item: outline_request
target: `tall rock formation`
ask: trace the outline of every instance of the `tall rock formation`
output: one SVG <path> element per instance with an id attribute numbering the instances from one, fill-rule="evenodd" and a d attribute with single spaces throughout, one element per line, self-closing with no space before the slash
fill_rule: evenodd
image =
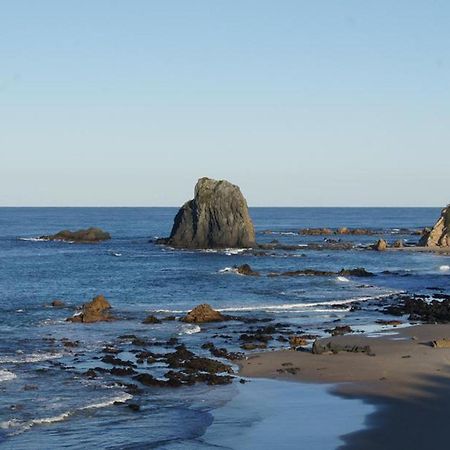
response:
<path id="1" fill-rule="evenodd" d="M 195 187 L 194 199 L 187 202 L 182 206 L 175 217 L 170 237 L 162 242 L 175 247 L 188 248 L 247 248 L 255 245 L 255 234 L 253 224 L 249 215 L 247 203 L 239 188 L 225 180 L 218 181 L 204 177 L 199 179 Z"/>
<path id="2" fill-rule="evenodd" d="M 443 247 L 450 247 L 450 205 L 442 210 L 440 218 L 438 220 L 431 230 L 424 235 L 420 240 L 419 245 L 430 247 L 436 246 Z"/>

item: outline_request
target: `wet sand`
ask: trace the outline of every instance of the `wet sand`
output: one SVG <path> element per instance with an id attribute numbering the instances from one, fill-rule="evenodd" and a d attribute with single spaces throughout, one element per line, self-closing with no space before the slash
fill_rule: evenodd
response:
<path id="1" fill-rule="evenodd" d="M 370 346 L 372 357 L 365 353 L 340 352 L 336 354 L 314 355 L 308 352 L 290 351 L 277 351 L 258 354 L 241 363 L 241 376 L 285 379 L 295 381 L 321 383 L 335 383 L 334 393 L 349 398 L 359 398 L 378 407 L 368 418 L 367 428 L 343 437 L 345 444 L 340 448 L 348 450 L 392 449 L 401 450 L 448 449 L 450 445 L 446 424 L 448 411 L 450 411 L 450 348 L 434 348 L 429 344 L 433 340 L 450 337 L 450 325 L 421 325 L 395 330 L 396 334 L 382 333 L 378 338 L 367 335 L 351 335 L 332 337 L 320 341 L 325 343 L 329 341 L 345 345 Z"/>

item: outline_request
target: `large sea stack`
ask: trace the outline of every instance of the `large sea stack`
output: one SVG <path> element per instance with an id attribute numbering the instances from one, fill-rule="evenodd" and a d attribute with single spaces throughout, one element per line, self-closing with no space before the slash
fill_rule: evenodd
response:
<path id="1" fill-rule="evenodd" d="M 174 247 L 185 248 L 247 248 L 255 246 L 255 234 L 253 224 L 249 215 L 247 203 L 238 186 L 232 184 L 224 180 L 218 181 L 204 177 L 199 179 L 195 187 L 194 199 L 187 202 L 182 206 L 175 217 L 170 237 L 160 242 L 166 243 Z"/>
<path id="2" fill-rule="evenodd" d="M 419 240 L 419 245 L 423 246 L 432 247 L 450 247 L 450 205 L 446 205 L 448 206 L 442 210 L 440 218 L 438 220 L 431 230 L 425 233 L 423 237 Z"/>

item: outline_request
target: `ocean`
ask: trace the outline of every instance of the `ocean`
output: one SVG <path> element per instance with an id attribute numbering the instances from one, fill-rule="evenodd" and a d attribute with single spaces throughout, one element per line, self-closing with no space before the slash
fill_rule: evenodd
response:
<path id="1" fill-rule="evenodd" d="M 280 242 L 285 248 L 256 253 L 240 249 L 213 251 L 176 250 L 152 243 L 155 238 L 169 235 L 177 208 L 0 208 L 0 447 L 15 449 L 102 448 L 114 449 L 216 449 L 299 448 L 314 449 L 337 448 L 340 436 L 360 428 L 372 407 L 355 400 L 342 399 L 329 394 L 329 387 L 257 379 L 223 386 L 196 385 L 177 388 L 142 387 L 142 393 L 130 394 L 122 384 L 134 382 L 105 373 L 92 380 L 83 374 L 95 367 L 111 368 L 100 360 L 104 346 L 117 346 L 124 361 L 135 357 L 132 340 L 122 337 L 131 334 L 153 343 L 152 351 L 170 352 L 164 343 L 174 336 L 196 354 L 212 357 L 202 345 L 208 341 L 232 351 L 241 351 L 239 337 L 250 325 L 235 321 L 197 326 L 174 320 L 152 325 L 141 323 L 148 314 L 179 317 L 203 302 L 229 315 L 281 324 L 286 333 L 309 333 L 323 336 L 337 324 L 349 325 L 356 331 L 375 333 L 384 327 L 375 320 L 392 318 L 379 310 L 399 293 L 430 293 L 433 287 L 450 294 L 450 257 L 429 253 L 369 251 L 363 247 L 383 237 L 390 242 L 400 239 L 407 243 L 418 242 L 417 231 L 434 223 L 441 211 L 437 208 L 250 208 L 259 243 Z M 111 304 L 116 321 L 90 324 L 70 323 L 66 321 L 81 304 L 102 293 Z M 96 244 L 82 244 L 41 241 L 38 237 L 65 229 L 77 229 L 98 226 L 111 233 L 112 240 Z M 353 243 L 350 250 L 321 249 L 325 237 L 299 235 L 300 228 L 370 228 L 378 235 L 338 235 L 330 238 Z M 311 269 L 333 272 L 361 267 L 377 275 L 368 279 L 334 275 L 324 276 L 270 277 L 269 273 Z M 168 367 L 159 363 L 140 365 L 139 370 L 162 378 Z M 232 268 L 245 263 L 262 274 L 258 277 L 239 276 Z M 323 422 L 342 410 L 348 418 L 323 432 Z M 289 347 L 278 335 L 268 342 L 268 350 Z M 292 421 L 293 410 L 309 418 L 296 428 Z M 67 307 L 54 308 L 49 305 L 55 298 L 63 301 Z M 286 428 L 285 432 L 272 441 L 275 431 Z M 131 402 L 141 407 L 137 412 L 127 406 Z M 294 440 L 303 446 L 292 447 Z"/>

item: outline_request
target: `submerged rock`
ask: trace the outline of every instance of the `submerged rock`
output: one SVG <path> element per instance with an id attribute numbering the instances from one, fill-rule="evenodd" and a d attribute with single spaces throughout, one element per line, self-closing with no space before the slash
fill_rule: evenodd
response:
<path id="1" fill-rule="evenodd" d="M 67 319 L 67 321 L 76 322 L 87 323 L 91 323 L 101 321 L 106 321 L 113 320 L 109 313 L 111 306 L 103 295 L 98 295 L 90 302 L 83 305 L 81 312 Z"/>
<path id="2" fill-rule="evenodd" d="M 370 277 L 374 276 L 374 273 L 368 271 L 364 268 L 355 268 L 353 269 L 342 269 L 338 272 L 318 270 L 316 269 L 305 269 L 293 271 L 281 272 L 282 273 L 272 272 L 267 275 L 271 277 L 282 276 L 345 276 L 366 277 Z"/>
<path id="3" fill-rule="evenodd" d="M 162 323 L 162 321 L 153 315 L 149 315 L 144 319 L 142 323 L 145 324 L 158 324 Z"/>
<path id="4" fill-rule="evenodd" d="M 209 304 L 201 304 L 189 312 L 186 316 L 181 319 L 183 322 L 192 323 L 198 323 L 217 322 L 227 320 L 228 318 L 212 308 Z"/>
<path id="5" fill-rule="evenodd" d="M 441 215 L 440 217 L 431 230 L 426 230 L 423 235 L 419 242 L 419 245 L 429 247 L 450 247 L 450 205 L 449 205 L 441 211 Z"/>
<path id="6" fill-rule="evenodd" d="M 199 179 L 195 187 L 194 199 L 189 201 L 182 206 L 175 217 L 173 227 L 169 238 L 157 241 L 158 242 L 181 248 L 247 248 L 255 246 L 255 234 L 253 224 L 250 218 L 246 201 L 239 188 L 225 180 L 218 181 L 204 177 Z"/>
<path id="7" fill-rule="evenodd" d="M 99 228 L 92 227 L 87 229 L 82 229 L 77 231 L 63 230 L 53 235 L 48 235 L 39 237 L 42 239 L 53 241 L 66 241 L 80 243 L 88 243 L 99 242 L 111 239 L 110 234 L 106 232 Z"/>
<path id="8" fill-rule="evenodd" d="M 51 306 L 57 308 L 65 307 L 65 303 L 63 301 L 59 300 L 54 300 L 51 302 Z"/>

